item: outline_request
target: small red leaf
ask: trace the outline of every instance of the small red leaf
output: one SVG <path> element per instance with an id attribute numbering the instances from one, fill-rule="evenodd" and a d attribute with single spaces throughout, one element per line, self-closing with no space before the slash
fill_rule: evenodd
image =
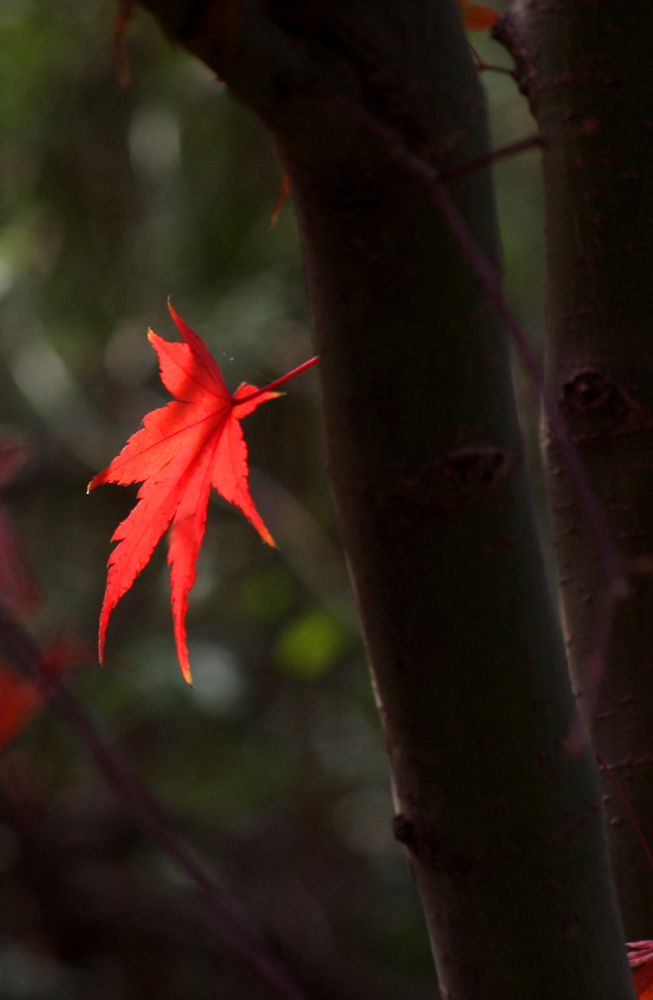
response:
<path id="1" fill-rule="evenodd" d="M 247 451 L 239 421 L 261 404 L 279 394 L 270 390 L 317 361 L 317 357 L 261 391 L 244 383 L 233 396 L 229 393 L 220 370 L 199 336 L 170 307 L 170 313 L 185 343 L 169 343 L 149 330 L 148 336 L 159 357 L 161 378 L 175 400 L 145 416 L 142 429 L 132 436 L 112 464 L 92 480 L 88 490 L 107 482 L 126 484 L 142 481 L 136 506 L 116 530 L 112 540 L 119 543 L 110 555 L 107 585 L 100 619 L 99 651 L 102 662 L 107 625 L 113 609 L 143 569 L 164 532 L 171 525 L 168 560 L 170 567 L 172 609 L 177 653 L 184 677 L 190 684 L 191 676 L 187 649 L 185 619 L 189 593 L 196 579 L 196 562 L 204 534 L 210 490 L 213 486 L 222 497 L 240 508 L 268 544 L 275 545 L 249 494 Z"/>
<path id="2" fill-rule="evenodd" d="M 465 0 L 459 0 L 462 10 L 464 24 L 467 30 L 481 30 L 490 28 L 494 25 L 498 18 L 498 13 L 490 7 Z"/>
<path id="3" fill-rule="evenodd" d="M 0 748 L 12 742 L 15 738 L 42 706 L 46 698 L 46 694 L 41 683 L 20 673 L 17 668 L 13 668 L 0 660 Z M 53 644 L 44 654 L 42 665 L 44 673 L 52 677 L 59 677 L 68 665 L 85 656 L 85 650 L 81 643 L 63 639 Z"/>

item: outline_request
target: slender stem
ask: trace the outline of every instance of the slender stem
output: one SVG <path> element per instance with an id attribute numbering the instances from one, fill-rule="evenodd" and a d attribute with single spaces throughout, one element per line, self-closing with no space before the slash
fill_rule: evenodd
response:
<path id="1" fill-rule="evenodd" d="M 474 57 L 477 71 L 479 72 L 490 71 L 506 74 L 514 78 L 515 75 L 514 70 L 508 67 L 491 64 L 485 62 L 471 42 L 469 42 L 469 46 Z"/>
<path id="2" fill-rule="evenodd" d="M 630 590 L 622 555 L 616 543 L 602 507 L 555 399 L 549 389 L 541 366 L 521 326 L 505 297 L 499 271 L 480 250 L 454 200 L 444 186 L 440 171 L 426 160 L 413 152 L 399 133 L 355 103 L 323 91 L 305 80 L 305 86 L 356 121 L 371 135 L 384 145 L 389 154 L 414 175 L 423 180 L 464 257 L 511 334 L 527 373 L 538 390 L 547 419 L 559 446 L 592 532 L 611 596 L 614 600 L 626 596 Z"/>
<path id="3" fill-rule="evenodd" d="M 288 381 L 314 365 L 319 361 L 319 356 L 315 356 L 302 364 L 288 373 L 275 380 L 266 386 L 257 390 L 246 397 L 235 400 L 235 406 L 237 406 L 257 398 L 263 394 L 274 389 Z"/>
<path id="4" fill-rule="evenodd" d="M 536 147 L 541 148 L 544 144 L 543 140 L 538 134 L 493 151 L 486 155 L 448 169 L 441 170 L 439 175 L 441 183 L 477 170 L 493 163 Z"/>
<path id="5" fill-rule="evenodd" d="M 426 185 L 431 197 L 468 264 L 511 334 L 527 374 L 540 395 L 543 409 L 587 521 L 604 575 L 603 595 L 594 616 L 593 633 L 595 640 L 584 673 L 587 700 L 591 705 L 596 701 L 605 673 L 617 603 L 628 597 L 631 592 L 626 563 L 606 516 L 604 509 L 537 357 L 504 294 L 500 273 L 480 249 L 464 218 L 444 183 L 443 173 L 410 149 L 400 133 L 353 102 L 325 92 L 320 87 L 317 91 L 319 97 L 342 111 L 351 119 L 356 121 L 385 147 L 389 154 Z M 303 81 L 310 90 L 316 91 L 310 81 Z"/>
<path id="6" fill-rule="evenodd" d="M 494 72 L 510 76 L 514 79 L 514 72 L 511 68 L 487 63 L 481 61 L 477 66 L 478 71 L 482 72 L 486 71 L 490 72 Z"/>

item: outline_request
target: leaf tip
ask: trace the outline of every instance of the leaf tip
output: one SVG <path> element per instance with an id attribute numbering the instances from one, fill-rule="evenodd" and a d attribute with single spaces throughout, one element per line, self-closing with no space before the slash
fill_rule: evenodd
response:
<path id="1" fill-rule="evenodd" d="M 265 543 L 274 549 L 278 549 L 277 545 L 273 538 L 267 529 L 265 527 L 265 530 L 260 532 L 262 538 Z"/>
<path id="2" fill-rule="evenodd" d="M 171 296 L 168 296 L 167 302 L 168 310 L 173 321 L 178 328 L 180 327 L 181 319 L 172 305 L 171 300 Z"/>
<path id="3" fill-rule="evenodd" d="M 188 687 L 193 688 L 192 674 L 187 652 L 185 645 L 185 640 L 183 640 L 184 644 L 184 648 L 177 647 L 178 659 L 183 677 Z"/>

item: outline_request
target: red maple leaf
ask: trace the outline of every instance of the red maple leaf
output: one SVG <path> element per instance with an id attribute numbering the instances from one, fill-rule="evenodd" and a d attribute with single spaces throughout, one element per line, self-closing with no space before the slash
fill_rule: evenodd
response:
<path id="1" fill-rule="evenodd" d="M 171 524 L 168 560 L 170 566 L 171 594 L 175 639 L 179 661 L 185 680 L 192 681 L 187 649 L 185 620 L 189 592 L 196 579 L 195 565 L 204 533 L 211 486 L 225 499 L 239 507 L 269 545 L 275 545 L 249 494 L 247 450 L 239 421 L 265 401 L 280 395 L 272 390 L 319 360 L 315 357 L 263 389 L 244 383 L 231 396 L 218 365 L 203 342 L 169 306 L 170 313 L 185 343 L 170 343 L 148 330 L 148 338 L 158 354 L 162 381 L 175 400 L 145 416 L 142 429 L 132 436 L 110 466 L 91 480 L 88 491 L 103 483 L 143 483 L 138 492 L 138 503 L 111 538 L 119 543 L 110 556 L 107 584 L 100 620 L 99 653 L 102 662 L 107 625 L 113 609 L 143 569 L 167 527 Z"/>
<path id="2" fill-rule="evenodd" d="M 630 965 L 633 971 L 634 984 L 638 1000 L 653 1000 L 653 941 L 645 940 L 641 941 L 628 943 L 629 952 L 628 957 Z"/>

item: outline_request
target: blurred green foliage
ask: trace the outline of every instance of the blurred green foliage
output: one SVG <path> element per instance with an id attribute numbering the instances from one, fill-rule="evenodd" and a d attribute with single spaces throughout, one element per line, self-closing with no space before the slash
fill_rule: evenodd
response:
<path id="1" fill-rule="evenodd" d="M 246 419 L 253 496 L 280 549 L 268 550 L 238 512 L 214 497 L 187 620 L 195 688 L 186 688 L 175 660 L 164 545 L 113 614 L 103 670 L 92 655 L 112 532 L 131 507 L 136 491 L 109 486 L 87 498 L 86 484 L 117 452 L 147 411 L 167 400 L 145 330 L 173 339 L 166 297 L 208 343 L 232 389 L 245 379 L 262 385 L 312 354 L 297 233 L 289 201 L 272 231 L 266 228 L 282 176 L 270 139 L 202 65 L 169 44 L 149 17 L 138 11 L 128 42 L 133 69 L 131 86 L 119 88 L 111 43 L 116 3 L 100 0 L 0 0 L 0 35 L 5 62 L 0 91 L 0 415 L 3 436 L 25 438 L 32 448 L 29 466 L 5 494 L 43 597 L 30 625 L 40 642 L 64 632 L 89 644 L 88 661 L 68 678 L 77 695 L 121 743 L 137 770 L 165 802 L 226 893 L 255 917 L 315 998 L 425 998 L 436 993 L 420 908 L 402 853 L 391 837 L 392 810 L 386 760 L 330 502 L 314 371 L 289 384 L 287 395 Z M 0 999 L 257 998 L 267 996 L 252 974 L 212 936 L 192 891 L 145 838 L 61 721 L 46 710 L 0 758 Z M 497 166 L 508 284 L 521 316 L 533 335 L 540 327 L 541 211 L 536 151 Z M 496 146 L 525 137 L 533 127 L 509 77 L 488 73 Z M 477 45 L 488 62 L 507 62 L 497 45 L 484 38 Z M 531 391 L 519 380 L 519 395 L 527 403 Z"/>
<path id="2" fill-rule="evenodd" d="M 277 641 L 275 652 L 278 664 L 286 671 L 297 676 L 311 678 L 317 677 L 332 666 L 340 657 L 350 644 L 350 636 L 347 629 L 329 613 L 321 610 L 314 610 L 292 620 L 281 633 Z"/>

